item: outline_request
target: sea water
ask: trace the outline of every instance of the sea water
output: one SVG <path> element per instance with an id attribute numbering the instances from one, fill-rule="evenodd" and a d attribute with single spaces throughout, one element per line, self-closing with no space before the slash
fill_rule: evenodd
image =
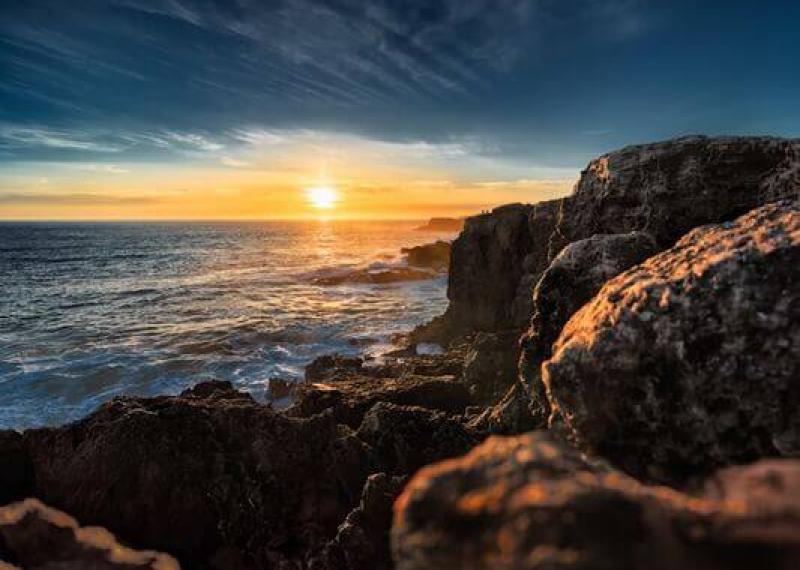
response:
<path id="1" fill-rule="evenodd" d="M 112 396 L 173 394 L 206 379 L 224 379 L 262 399 L 270 378 L 301 379 L 304 365 L 317 356 L 331 352 L 353 354 L 377 352 L 386 347 L 392 334 L 408 330 L 442 312 L 446 306 L 446 277 L 396 284 L 316 286 L 318 278 L 367 267 L 378 268 L 402 264 L 399 248 L 442 239 L 453 239 L 454 234 L 415 231 L 416 222 L 366 222 L 312 221 L 308 222 L 144 223 L 0 223 L 0 428 L 24 428 L 59 424 L 82 417 Z"/>

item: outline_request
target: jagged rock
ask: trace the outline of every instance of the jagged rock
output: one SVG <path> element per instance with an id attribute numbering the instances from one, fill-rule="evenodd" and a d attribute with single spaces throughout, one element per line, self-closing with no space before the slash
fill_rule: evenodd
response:
<path id="1" fill-rule="evenodd" d="M 61 428 L 29 430 L 24 435 L 35 473 L 37 496 L 88 524 L 100 524 L 135 545 L 172 553 L 189 567 L 232 568 L 269 568 L 302 564 L 307 553 L 317 550 L 335 535 L 338 525 L 355 506 L 367 475 L 376 471 L 369 458 L 369 449 L 347 428 L 336 423 L 330 412 L 307 419 L 287 418 L 222 385 L 204 385 L 178 397 L 114 399 L 83 420 Z"/>
<path id="2" fill-rule="evenodd" d="M 551 356 L 551 349 L 562 329 L 572 315 L 598 293 L 606 281 L 655 254 L 658 250 L 653 238 L 645 232 L 633 232 L 625 234 L 597 235 L 571 243 L 560 252 L 545 271 L 533 292 L 534 313 L 529 331 L 522 337 L 522 358 L 520 362 L 520 376 L 524 389 L 531 401 L 532 415 L 545 421 L 549 415 L 549 407 L 540 376 L 541 363 Z"/>
<path id="3" fill-rule="evenodd" d="M 553 411 L 551 423 L 562 424 L 580 447 L 610 459 L 629 473 L 655 481 L 674 482 L 726 465 L 771 456 L 795 456 L 800 454 L 800 222 L 798 204 L 784 202 L 765 206 L 726 224 L 698 228 L 685 236 L 674 247 L 609 281 L 598 295 L 568 322 L 554 348 L 554 357 L 543 366 L 543 379 Z"/>
<path id="4" fill-rule="evenodd" d="M 392 537 L 393 553 L 398 570 L 441 568 L 468 570 L 582 569 L 679 570 L 690 568 L 709 570 L 738 570 L 767 567 L 782 570 L 794 568 L 800 552 L 800 471 L 797 460 L 755 465 L 733 475 L 724 473 L 715 481 L 723 487 L 706 497 L 695 497 L 663 487 L 647 487 L 622 474 L 585 461 L 576 451 L 558 443 L 547 433 L 537 432 L 512 438 L 493 437 L 463 457 L 424 468 L 416 474 L 396 503 Z"/>
<path id="5" fill-rule="evenodd" d="M 752 209 L 773 201 L 800 198 L 800 139 L 783 139 L 768 137 L 717 137 L 691 136 L 661 142 L 627 147 L 592 160 L 582 175 L 573 196 L 564 205 L 566 212 L 557 237 L 552 244 L 554 254 L 567 243 L 599 233 L 624 233 L 634 230 L 645 230 L 653 236 L 661 249 L 669 247 L 681 236 L 697 226 L 730 220 Z"/>
<path id="6" fill-rule="evenodd" d="M 338 354 L 328 354 L 316 358 L 305 367 L 305 378 L 306 382 L 324 382 L 355 375 L 361 374 L 364 363 L 363 359 L 359 357 L 351 357 Z"/>
<path id="7" fill-rule="evenodd" d="M 515 382 L 501 400 L 495 405 L 484 409 L 479 415 L 469 420 L 469 426 L 478 433 L 489 435 L 509 435 L 522 433 L 545 427 L 547 419 L 542 408 L 533 407 L 530 394 L 521 382 Z"/>
<path id="8" fill-rule="evenodd" d="M 19 500 L 31 495 L 33 490 L 33 468 L 21 434 L 15 431 L 7 430 L 0 430 L 0 505 Z"/>
<path id="9" fill-rule="evenodd" d="M 169 555 L 150 551 L 138 551 L 120 544 L 113 535 L 103 528 L 95 527 L 82 527 L 69 515 L 45 505 L 35 499 L 28 499 L 22 502 L 14 503 L 0 508 L 0 565 L 5 561 L 21 568 L 31 569 L 110 570 L 115 569 L 138 570 L 180 570 L 177 561 Z"/>
<path id="10" fill-rule="evenodd" d="M 408 479 L 404 476 L 391 477 L 384 473 L 378 473 L 369 477 L 365 485 L 359 505 L 351 512 L 340 526 L 335 537 L 318 556 L 311 560 L 309 566 L 310 570 L 388 570 L 393 568 L 390 549 L 389 534 L 392 518 L 392 507 Z"/>
<path id="11" fill-rule="evenodd" d="M 454 414 L 461 414 L 472 402 L 466 386 L 449 376 L 438 376 L 434 377 L 413 375 L 399 378 L 377 378 L 369 376 L 355 376 L 339 379 L 329 383 L 298 384 L 295 394 L 295 403 L 286 411 L 287 415 L 295 417 L 310 417 L 330 409 L 336 421 L 357 428 L 361 423 L 367 411 L 381 401 L 400 405 L 421 406 Z"/>
<path id="12" fill-rule="evenodd" d="M 532 314 L 531 292 L 539 277 L 562 248 L 572 242 L 600 234 L 623 234 L 633 231 L 646 231 L 653 236 L 659 250 L 669 248 L 679 236 L 700 225 L 730 220 L 754 208 L 780 198 L 800 198 L 800 141 L 765 137 L 732 137 L 712 138 L 696 136 L 622 148 L 591 161 L 570 197 L 531 205 L 514 204 L 495 209 L 492 213 L 468 218 L 462 233 L 453 243 L 448 295 L 450 304 L 443 318 L 417 331 L 419 338 L 446 340 L 476 331 L 489 331 L 526 326 Z"/>
<path id="13" fill-rule="evenodd" d="M 517 365 L 519 358 L 518 331 L 513 330 L 496 333 L 478 333 L 469 345 L 464 362 L 464 367 L 461 379 L 467 386 L 477 405 L 491 405 L 497 403 L 514 383 L 517 377 Z"/>
<path id="14" fill-rule="evenodd" d="M 433 243 L 401 249 L 401 253 L 406 255 L 408 266 L 426 268 L 439 272 L 447 271 L 449 264 L 451 246 L 449 242 L 439 240 Z"/>
<path id="15" fill-rule="evenodd" d="M 525 277 L 532 285 L 547 265 L 548 240 L 556 225 L 560 202 L 556 200 L 532 205 L 514 204 L 495 209 L 492 213 L 468 218 L 461 234 L 452 244 L 448 296 L 450 303 L 445 317 L 447 337 L 462 336 L 474 331 L 493 331 L 525 326 L 530 318 L 530 289 L 520 288 L 520 281 Z"/>
<path id="16" fill-rule="evenodd" d="M 463 454 L 477 443 L 477 439 L 458 421 L 441 412 L 435 412 L 425 408 L 412 406 L 399 406 L 381 401 L 370 409 L 365 416 L 357 434 L 360 439 L 368 443 L 376 455 L 376 463 L 390 473 L 411 474 L 426 464 Z"/>

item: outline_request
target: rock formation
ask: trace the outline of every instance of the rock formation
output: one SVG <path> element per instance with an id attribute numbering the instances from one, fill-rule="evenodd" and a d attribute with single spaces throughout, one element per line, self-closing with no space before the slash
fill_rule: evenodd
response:
<path id="1" fill-rule="evenodd" d="M 695 136 L 649 144 L 626 147 L 593 160 L 583 172 L 573 194 L 567 198 L 530 205 L 517 204 L 498 208 L 490 213 L 468 218 L 461 234 L 452 244 L 452 261 L 448 289 L 449 307 L 440 326 L 441 335 L 450 338 L 474 332 L 526 327 L 532 315 L 531 293 L 540 276 L 565 245 L 598 234 L 624 234 L 634 231 L 646 231 L 653 237 L 659 250 L 668 248 L 684 233 L 700 225 L 730 220 L 758 206 L 784 198 L 800 198 L 800 141 L 765 137 L 728 137 L 714 138 Z"/>
<path id="2" fill-rule="evenodd" d="M 543 377 L 553 409 L 553 421 L 561 421 L 579 446 L 609 458 L 632 474 L 660 481 L 680 481 L 718 466 L 751 461 L 759 457 L 800 455 L 800 233 L 800 209 L 795 203 L 784 202 L 765 206 L 728 223 L 698 228 L 685 236 L 674 247 L 609 281 L 598 295 L 568 322 L 556 344 L 553 358 L 543 366 Z"/>
<path id="3" fill-rule="evenodd" d="M 114 536 L 105 529 L 97 527 L 81 527 L 73 518 L 58 510 L 48 507 L 35 499 L 28 499 L 22 502 L 14 503 L 0 508 L 0 559 L 15 565 L 9 568 L 41 569 L 98 570 L 180 570 L 177 561 L 169 555 L 148 551 L 138 551 L 120 544 Z M 0 568 L 5 568 L 1 561 Z"/>
<path id="4" fill-rule="evenodd" d="M 708 481 L 706 493 L 697 496 L 662 487 L 649 487 L 602 465 L 587 463 L 578 453 L 542 431 L 512 438 L 494 437 L 461 458 L 424 468 L 414 477 L 396 503 L 392 540 L 397 570 L 426 570 L 432 568 L 471 570 L 617 569 L 644 570 L 731 570 L 769 567 L 778 570 L 794 569 L 800 553 L 800 461 L 769 461 L 721 472 Z"/>
<path id="5" fill-rule="evenodd" d="M 449 242 L 439 240 L 433 243 L 401 249 L 401 253 L 406 256 L 406 259 L 409 266 L 431 269 L 438 272 L 443 272 L 447 271 L 449 264 L 451 246 Z"/>

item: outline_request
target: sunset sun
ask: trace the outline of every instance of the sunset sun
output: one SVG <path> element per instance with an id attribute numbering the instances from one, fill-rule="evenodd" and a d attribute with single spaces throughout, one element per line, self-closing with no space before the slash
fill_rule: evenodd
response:
<path id="1" fill-rule="evenodd" d="M 316 209 L 333 209 L 339 199 L 339 195 L 336 189 L 330 186 L 317 186 L 306 189 L 306 199 L 311 206 Z"/>

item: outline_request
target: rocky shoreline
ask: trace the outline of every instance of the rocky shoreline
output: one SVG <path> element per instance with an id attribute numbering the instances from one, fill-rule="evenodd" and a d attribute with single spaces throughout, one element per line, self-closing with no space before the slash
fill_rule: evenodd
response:
<path id="1" fill-rule="evenodd" d="M 468 219 L 449 251 L 448 309 L 443 316 L 407 335 L 407 347 L 379 364 L 330 355 L 310 364 L 289 408 L 279 412 L 222 382 L 203 383 L 175 397 L 115 399 L 82 420 L 64 427 L 0 433 L 0 505 L 0 545 L 0 559 L 23 568 L 166 568 L 177 559 L 184 568 L 281 569 L 652 569 L 795 568 L 800 552 L 800 141 L 765 137 L 690 137 L 618 150 L 591 161 L 570 197 L 532 205 L 513 204 Z M 85 543 L 78 523 L 46 524 L 60 518 L 17 502 L 30 497 L 115 534 L 132 561 L 115 557 L 115 542 Z M 447 348 L 442 355 L 416 355 L 415 344 L 434 341 Z"/>

